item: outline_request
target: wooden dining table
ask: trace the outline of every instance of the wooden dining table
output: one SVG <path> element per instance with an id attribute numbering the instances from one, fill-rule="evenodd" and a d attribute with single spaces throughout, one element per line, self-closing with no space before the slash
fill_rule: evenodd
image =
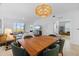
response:
<path id="1" fill-rule="evenodd" d="M 19 40 L 19 42 L 24 49 L 30 54 L 28 55 L 34 56 L 38 55 L 40 52 L 47 48 L 51 45 L 55 43 L 57 40 L 57 38 L 50 36 L 37 36 L 39 37 L 34 37 L 29 39 L 25 39 Z"/>

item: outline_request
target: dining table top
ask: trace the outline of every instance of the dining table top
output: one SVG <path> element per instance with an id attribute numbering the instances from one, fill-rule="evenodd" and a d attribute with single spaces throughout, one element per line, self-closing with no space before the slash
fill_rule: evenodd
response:
<path id="1" fill-rule="evenodd" d="M 51 45 L 55 43 L 57 40 L 57 38 L 50 36 L 48 36 L 44 35 L 45 36 L 32 37 L 34 38 L 27 39 L 23 39 L 19 40 L 19 42 L 24 49 L 29 53 L 29 55 L 33 56 L 37 55 L 42 51 L 47 48 Z"/>

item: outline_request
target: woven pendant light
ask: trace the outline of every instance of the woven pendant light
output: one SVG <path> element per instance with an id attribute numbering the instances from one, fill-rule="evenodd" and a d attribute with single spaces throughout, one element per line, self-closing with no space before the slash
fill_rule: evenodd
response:
<path id="1" fill-rule="evenodd" d="M 48 4 L 41 4 L 37 6 L 35 10 L 35 14 L 38 16 L 43 17 L 47 17 L 52 14 L 52 7 Z"/>

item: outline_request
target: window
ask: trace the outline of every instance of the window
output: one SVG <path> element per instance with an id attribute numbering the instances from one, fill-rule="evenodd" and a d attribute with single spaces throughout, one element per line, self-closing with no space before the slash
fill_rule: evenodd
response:
<path id="1" fill-rule="evenodd" d="M 25 30 L 25 24 L 23 23 L 14 23 L 14 32 L 24 32 Z"/>

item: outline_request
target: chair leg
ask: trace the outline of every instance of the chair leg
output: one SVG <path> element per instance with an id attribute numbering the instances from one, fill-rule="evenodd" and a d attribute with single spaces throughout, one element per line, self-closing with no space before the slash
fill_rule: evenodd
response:
<path id="1" fill-rule="evenodd" d="M 63 57 L 63 50 L 61 53 Z"/>
<path id="2" fill-rule="evenodd" d="M 58 54 L 59 56 L 63 56 L 63 51 Z"/>
<path id="3" fill-rule="evenodd" d="M 6 41 L 5 46 L 6 49 L 4 50 L 8 50 L 8 43 Z"/>

